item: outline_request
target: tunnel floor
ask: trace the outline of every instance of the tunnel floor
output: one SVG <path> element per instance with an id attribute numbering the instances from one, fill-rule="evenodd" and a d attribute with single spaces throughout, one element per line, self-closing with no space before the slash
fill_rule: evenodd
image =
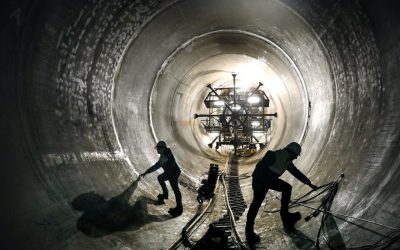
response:
<path id="1" fill-rule="evenodd" d="M 211 163 L 223 166 L 231 150 L 223 147 L 216 149 L 212 133 L 195 115 L 209 112 L 204 101 L 211 88 L 223 88 L 237 83 L 240 88 L 258 89 L 269 99 L 268 113 L 274 114 L 268 129 L 259 138 L 266 137 L 264 147 L 257 143 L 258 153 L 239 159 L 240 179 L 245 201 L 249 206 L 252 198 L 251 174 L 256 164 L 268 151 L 283 148 L 291 142 L 298 142 L 304 151 L 294 164 L 316 185 L 322 186 L 344 173 L 330 210 L 339 216 L 324 216 L 329 226 L 325 233 L 334 246 L 327 245 L 324 238 L 319 239 L 321 249 L 399 249 L 400 207 L 400 84 L 400 5 L 398 1 L 348 0 L 117 0 L 56 0 L 11 0 L 2 2 L 0 53 L 0 128 L 1 134 L 0 179 L 0 249 L 166 249 L 179 235 L 182 229 L 198 210 L 197 190 Z M 313 249 L 321 222 L 321 214 L 307 221 L 303 218 L 313 212 L 312 208 L 298 207 L 303 216 L 293 236 L 284 232 L 278 213 L 267 212 L 279 208 L 279 194 L 269 191 L 256 219 L 255 229 L 261 236 L 260 249 Z M 183 194 L 184 213 L 175 219 L 168 216 L 168 209 L 174 205 L 173 191 L 166 205 L 158 206 L 153 204 L 160 189 L 155 172 L 138 182 L 133 182 L 160 158 L 154 146 L 161 140 L 165 140 L 182 172 L 179 182 Z M 286 172 L 282 178 L 293 186 L 292 198 L 299 197 L 311 190 Z M 221 200 L 214 216 L 203 224 L 200 231 L 225 211 Z M 244 236 L 247 208 L 237 222 L 239 233 Z M 234 139 L 225 141 L 232 144 L 237 143 L 236 133 Z M 318 201 L 309 206 L 318 206 Z"/>

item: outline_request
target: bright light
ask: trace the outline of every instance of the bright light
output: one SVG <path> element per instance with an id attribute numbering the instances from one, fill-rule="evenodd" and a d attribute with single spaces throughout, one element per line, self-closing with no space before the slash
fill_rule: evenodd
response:
<path id="1" fill-rule="evenodd" d="M 236 87 L 239 93 L 240 92 L 248 92 L 250 90 L 251 86 L 252 85 L 242 82 L 238 82 L 236 85 Z"/>
<path id="2" fill-rule="evenodd" d="M 251 124 L 253 126 L 260 126 L 260 122 L 258 121 L 252 121 Z"/>
<path id="3" fill-rule="evenodd" d="M 237 105 L 232 108 L 235 110 L 240 110 L 241 108 L 241 106 L 239 105 Z"/>
<path id="4" fill-rule="evenodd" d="M 252 96 L 248 98 L 248 102 L 251 103 L 259 103 L 260 102 L 260 98 L 256 96 Z"/>
<path id="5" fill-rule="evenodd" d="M 220 133 L 216 132 L 213 132 L 209 133 L 210 136 L 214 138 L 218 136 L 219 136 Z"/>
<path id="6" fill-rule="evenodd" d="M 223 106 L 224 104 L 225 103 L 221 100 L 217 101 L 215 101 L 214 104 L 216 106 Z"/>
<path id="7" fill-rule="evenodd" d="M 252 133 L 254 135 L 252 136 L 258 137 L 264 135 L 264 132 L 263 132 L 256 131 Z"/>

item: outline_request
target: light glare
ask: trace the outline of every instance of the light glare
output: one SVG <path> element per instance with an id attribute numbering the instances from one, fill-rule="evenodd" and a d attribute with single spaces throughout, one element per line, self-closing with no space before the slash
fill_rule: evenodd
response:
<path id="1" fill-rule="evenodd" d="M 248 98 L 248 102 L 251 103 L 259 103 L 260 102 L 260 98 L 256 96 L 252 96 Z"/>
<path id="2" fill-rule="evenodd" d="M 214 104 L 216 106 L 223 106 L 224 104 L 224 102 L 220 100 L 219 101 L 215 101 Z"/>

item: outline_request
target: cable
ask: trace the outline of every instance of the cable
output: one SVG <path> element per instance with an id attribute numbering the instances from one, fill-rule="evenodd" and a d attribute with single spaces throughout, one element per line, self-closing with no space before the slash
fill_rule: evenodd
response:
<path id="1" fill-rule="evenodd" d="M 292 201 L 290 201 L 289 209 L 290 208 L 300 206 L 301 203 L 304 203 L 316 198 L 317 197 L 323 193 L 327 191 L 331 188 L 333 182 L 332 182 L 330 183 L 329 183 L 319 187 L 318 189 L 312 190 L 306 194 L 299 198 L 295 199 Z M 323 188 L 324 187 L 328 187 L 326 188 L 317 194 L 311 197 L 304 201 L 299 201 L 319 189 Z M 280 211 L 280 209 L 274 210 L 265 210 L 266 204 L 268 203 L 265 203 L 263 211 L 266 212 L 271 213 L 275 213 Z M 278 200 L 282 200 L 280 198 L 276 196 L 269 193 L 272 196 L 276 199 Z"/>
<path id="2" fill-rule="evenodd" d="M 396 230 L 387 235 L 378 234 L 383 237 L 375 243 L 369 245 L 354 247 L 347 247 L 347 249 L 356 250 L 366 250 L 385 249 L 400 239 L 400 229 L 396 229 L 396 228 L 384 225 L 373 221 L 360 218 L 354 217 L 339 213 L 329 211 L 323 212 L 325 211 L 319 211 L 321 212 L 333 215 L 334 217 L 350 222 L 343 218 L 348 218 L 362 221 L 383 227 L 394 230 Z M 313 207 L 306 204 L 298 204 L 300 205 L 309 208 L 309 209 L 318 210 L 318 208 Z M 326 238 L 324 234 L 322 237 L 327 245 L 332 249 L 336 249 L 326 241 Z M 385 239 L 388 239 L 387 242 L 380 243 Z M 368 228 L 360 227 L 366 230 L 371 231 Z M 321 224 L 322 226 L 324 221 L 322 221 Z M 397 233 L 399 234 L 397 235 L 393 235 Z M 376 233 L 378 232 L 373 232 Z"/>
<path id="3" fill-rule="evenodd" d="M 317 249 L 319 249 L 320 242 L 319 240 L 322 232 L 322 238 L 327 242 L 325 237 L 324 224 L 326 213 L 329 210 L 337 190 L 338 180 L 340 179 L 337 179 L 332 185 L 328 192 L 328 195 L 324 197 L 321 203 L 321 204 L 315 212 L 311 214 L 307 217 L 305 218 L 306 222 L 308 217 L 309 220 L 309 218 L 314 217 L 318 215 L 321 208 L 323 209 L 323 213 L 321 221 L 321 226 L 320 226 L 316 237 L 315 244 L 314 244 Z M 330 247 L 329 243 L 327 243 L 328 247 Z"/>
<path id="4" fill-rule="evenodd" d="M 315 241 L 315 247 L 319 250 L 320 240 L 321 238 L 329 248 L 333 250 L 338 249 L 328 240 L 326 229 L 326 215 L 330 214 L 338 218 L 344 219 L 338 216 L 342 216 L 346 219 L 353 219 L 369 223 L 390 229 L 394 231 L 387 235 L 383 235 L 381 239 L 372 244 L 354 247 L 346 247 L 350 250 L 365 250 L 386 249 L 395 243 L 400 240 L 400 229 L 384 225 L 373 221 L 333 212 L 330 211 L 334 198 L 337 194 L 339 183 L 344 176 L 342 172 L 333 183 L 331 182 L 319 187 L 318 189 L 312 190 L 299 198 L 291 200 L 289 208 L 300 206 L 303 206 L 314 210 L 315 211 L 305 218 L 305 222 L 316 216 L 322 211 L 321 223 Z M 327 192 L 327 193 L 322 199 L 321 204 L 317 208 L 307 205 L 306 203 Z M 281 209 L 271 210 L 265 210 L 266 204 L 263 211 L 271 213 L 279 212 Z M 312 196 L 306 199 L 304 199 L 323 187 L 323 190 Z M 280 200 L 277 196 L 270 194 L 277 199 Z M 362 228 L 367 230 L 367 228 Z"/>
<path id="5" fill-rule="evenodd" d="M 327 237 L 327 232 L 325 231 L 326 223 L 325 224 L 327 214 L 330 213 L 330 209 L 333 203 L 333 200 L 337 192 L 340 179 L 337 179 L 333 184 L 331 189 L 330 189 L 328 194 L 322 202 L 320 206 L 316 211 L 320 211 L 323 207 L 323 213 L 321 221 L 321 225 L 318 232 L 315 243 L 315 247 L 319 248 L 319 242 L 320 236 L 322 233 L 322 238 L 328 247 L 333 250 L 337 249 L 330 243 Z M 388 235 L 384 236 L 379 240 L 373 244 L 356 247 L 349 247 L 346 249 L 359 250 L 385 249 L 400 239 L 400 230 L 397 230 Z M 387 228 L 394 229 L 396 228 L 391 227 L 378 223 L 368 220 L 352 217 L 353 218 L 378 225 L 386 227 Z M 315 212 L 311 215 L 315 216 Z M 348 218 L 352 216 L 344 216 Z"/>
<path id="6" fill-rule="evenodd" d="M 385 237 L 383 237 L 379 240 L 372 244 L 368 245 L 361 246 L 355 247 L 350 247 L 346 249 L 355 250 L 365 250 L 386 249 L 392 245 L 397 241 L 400 240 L 400 230 L 393 232 L 388 235 Z M 388 238 L 387 242 L 383 240 L 386 238 Z M 397 236 L 396 234 L 397 232 Z"/>
<path id="7" fill-rule="evenodd" d="M 315 198 L 321 194 L 322 193 L 329 189 L 333 183 L 334 182 L 329 182 L 331 183 L 328 183 L 319 187 L 316 189 L 310 191 L 304 195 L 299 198 L 293 200 L 292 202 L 297 202 L 306 197 L 312 193 L 324 187 L 327 187 L 318 194 L 302 202 L 306 202 Z"/>
<path id="8" fill-rule="evenodd" d="M 400 229 L 389 226 L 379 223 L 369 220 L 344 214 L 336 212 L 329 211 L 325 212 L 328 213 L 340 219 L 344 219 L 340 217 L 342 217 L 357 220 L 380 226 L 383 227 L 394 230 L 400 230 Z M 308 205 L 301 202 L 298 203 L 299 206 L 303 206 L 310 209 L 314 210 L 319 210 L 320 213 L 324 211 L 320 210 L 319 209 Z"/>

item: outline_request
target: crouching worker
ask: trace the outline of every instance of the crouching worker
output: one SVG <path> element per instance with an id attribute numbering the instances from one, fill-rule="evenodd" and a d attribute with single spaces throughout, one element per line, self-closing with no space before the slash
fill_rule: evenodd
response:
<path id="1" fill-rule="evenodd" d="M 292 142 L 282 149 L 274 151 L 268 151 L 262 159 L 258 162 L 252 175 L 253 200 L 249 208 L 247 215 L 247 219 L 245 231 L 248 244 L 251 246 L 260 242 L 260 237 L 254 233 L 254 226 L 255 218 L 262 203 L 269 189 L 282 192 L 280 214 L 285 231 L 294 231 L 294 225 L 301 217 L 300 212 L 292 213 L 288 212 L 292 186 L 279 178 L 283 173 L 287 170 L 296 178 L 313 189 L 317 189 L 318 187 L 312 184 L 310 180 L 296 168 L 292 162 L 294 160 L 301 154 L 301 147 L 297 142 Z"/>
<path id="2" fill-rule="evenodd" d="M 162 189 L 162 194 L 159 194 L 157 204 L 165 204 L 164 200 L 168 198 L 168 190 L 165 183 L 168 180 L 173 191 L 175 196 L 176 202 L 176 207 L 169 210 L 169 213 L 173 216 L 177 216 L 181 215 L 183 211 L 182 202 L 182 198 L 181 193 L 179 189 L 178 183 L 178 179 L 181 172 L 179 167 L 176 162 L 171 150 L 167 146 L 164 141 L 159 141 L 155 147 L 160 157 L 157 163 L 156 163 L 142 174 L 140 174 L 140 177 L 143 177 L 147 174 L 155 171 L 161 167 L 163 168 L 164 172 L 158 176 L 158 181 Z"/>

